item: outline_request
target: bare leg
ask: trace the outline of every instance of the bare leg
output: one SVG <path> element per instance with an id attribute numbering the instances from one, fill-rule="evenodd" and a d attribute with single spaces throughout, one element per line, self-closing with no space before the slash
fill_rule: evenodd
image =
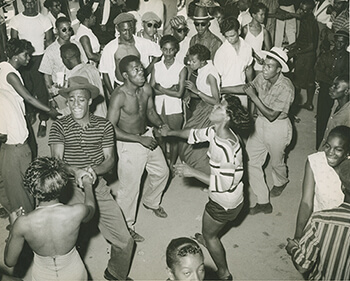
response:
<path id="1" fill-rule="evenodd" d="M 210 254 L 218 269 L 217 273 L 219 278 L 224 278 L 230 275 L 226 259 L 226 255 L 225 250 L 218 236 L 218 234 L 227 223 L 221 223 L 215 220 L 205 211 L 204 211 L 202 223 L 202 233 L 206 243 L 207 248 Z"/>

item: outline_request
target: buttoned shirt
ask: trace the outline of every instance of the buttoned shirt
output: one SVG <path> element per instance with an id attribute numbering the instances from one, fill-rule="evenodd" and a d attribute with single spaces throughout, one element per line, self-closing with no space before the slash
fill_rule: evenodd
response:
<path id="1" fill-rule="evenodd" d="M 199 37 L 198 34 L 194 35 L 191 39 L 190 43 L 190 47 L 196 44 L 199 44 L 203 45 L 209 49 L 211 56 L 211 60 L 214 58 L 215 54 L 219 48 L 222 44 L 222 41 L 215 35 L 210 31 L 208 30 L 203 36 Z"/>
<path id="2" fill-rule="evenodd" d="M 349 101 L 339 109 L 338 110 L 339 104 L 337 100 L 336 99 L 332 108 L 331 112 L 326 128 L 323 139 L 321 143 L 320 148 L 322 148 L 326 141 L 330 131 L 336 127 L 342 125 L 344 125 L 350 127 L 350 101 Z"/>
<path id="3" fill-rule="evenodd" d="M 90 122 L 88 127 L 84 128 L 77 123 L 71 114 L 55 121 L 52 125 L 49 136 L 49 145 L 60 144 L 64 144 L 64 153 L 63 158 L 64 162 L 78 168 L 84 168 L 91 165 L 100 165 L 104 160 L 103 148 L 114 147 L 114 132 L 113 125 L 107 119 L 89 114 Z"/>
<path id="4" fill-rule="evenodd" d="M 304 230 L 303 234 L 296 251 L 292 251 L 292 258 L 294 262 L 304 269 L 311 270 L 307 280 L 348 280 L 350 275 L 350 257 L 349 253 L 350 245 L 350 204 L 345 202 L 338 207 L 333 209 L 313 213 L 308 223 Z"/>
<path id="5" fill-rule="evenodd" d="M 246 76 L 245 72 L 246 68 L 252 64 L 253 60 L 252 53 L 252 47 L 241 38 L 239 38 L 240 42 L 240 46 L 238 52 L 235 49 L 226 39 L 218 50 L 214 58 L 214 64 L 219 73 L 221 77 L 221 87 L 240 85 L 246 83 Z"/>
<path id="6" fill-rule="evenodd" d="M 294 87 L 290 79 L 285 77 L 281 72 L 277 80 L 274 84 L 264 78 L 261 72 L 252 82 L 253 85 L 257 92 L 260 99 L 265 106 L 275 111 L 280 111 L 281 113 L 277 119 L 285 119 L 288 115 L 289 109 L 294 99 Z M 258 116 L 264 116 L 260 110 L 258 110 Z"/>
<path id="7" fill-rule="evenodd" d="M 57 73 L 62 72 L 66 73 L 69 71 L 68 70 L 63 63 L 60 53 L 60 49 L 61 45 L 58 42 L 58 40 L 56 40 L 46 49 L 40 65 L 38 70 L 42 73 L 53 76 L 52 77 L 53 83 L 57 83 Z M 73 39 L 71 39 L 70 42 L 76 44 L 80 50 L 82 63 L 83 62 L 88 62 L 87 58 L 81 44 Z"/>
<path id="8" fill-rule="evenodd" d="M 115 75 L 115 71 L 116 65 L 114 56 L 119 46 L 119 38 L 115 38 L 115 39 L 109 42 L 104 48 L 101 57 L 99 67 L 99 72 L 108 74 L 110 80 L 112 85 L 113 85 L 115 81 L 122 85 L 123 81 L 118 81 Z M 158 57 L 162 56 L 162 52 L 159 46 L 155 43 L 150 40 L 144 38 L 133 36 L 135 44 L 135 47 L 138 51 L 140 55 L 140 60 L 145 69 L 149 65 L 151 57 Z"/>
<path id="9" fill-rule="evenodd" d="M 217 136 L 214 127 L 210 127 L 202 129 L 191 129 L 188 140 L 189 145 L 202 142 L 210 142 L 208 153 L 210 168 L 210 173 L 209 196 L 212 200 L 221 205 L 225 209 L 233 209 L 243 202 L 243 185 L 242 181 L 243 171 L 242 150 L 238 138 L 232 130 L 231 133 L 236 137 L 236 142 L 230 139 L 224 139 Z"/>

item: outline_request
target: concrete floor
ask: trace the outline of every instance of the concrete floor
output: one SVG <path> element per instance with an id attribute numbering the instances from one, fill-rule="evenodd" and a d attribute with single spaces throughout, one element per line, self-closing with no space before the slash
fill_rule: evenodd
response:
<path id="1" fill-rule="evenodd" d="M 239 223 L 228 230 L 226 234 L 221 238 L 226 250 L 229 267 L 236 280 L 302 280 L 301 275 L 296 271 L 285 250 L 286 238 L 292 236 L 294 232 L 297 211 L 301 193 L 301 186 L 306 156 L 314 151 L 315 133 L 315 113 L 302 110 L 299 115 L 302 121 L 296 125 L 294 139 L 295 144 L 288 156 L 290 182 L 280 197 L 272 199 L 273 213 L 268 215 L 260 214 L 253 216 L 246 215 L 246 211 L 242 211 Z M 164 219 L 157 218 L 154 214 L 141 206 L 139 210 L 136 226 L 136 230 L 145 237 L 146 241 L 137 244 L 131 268 L 130 275 L 134 280 L 165 280 L 167 276 L 165 268 L 165 249 L 171 239 L 180 236 L 192 236 L 201 230 L 201 218 L 204 206 L 207 201 L 207 193 L 203 192 L 201 187 L 190 185 L 184 178 L 175 177 L 164 195 L 162 205 L 168 213 L 168 218 Z M 109 255 L 109 246 L 100 233 L 95 233 L 89 242 L 84 260 L 87 268 L 93 280 L 104 280 L 103 275 Z M 7 219 L 0 219 L 0 269 L 11 274 L 11 270 L 3 264 L 3 251 L 8 233 L 5 229 L 8 223 Z M 39 156 L 50 155 L 46 137 L 39 139 Z M 206 249 L 203 249 L 205 256 L 205 262 L 208 274 L 215 271 L 215 267 Z M 255 205 L 256 197 L 247 187 L 246 207 Z M 270 169 L 268 165 L 267 170 L 268 174 L 267 181 L 271 185 Z M 30 268 L 23 280 L 30 280 Z M 112 193 L 116 186 L 115 182 L 111 185 Z M 35 123 L 34 127 L 35 133 L 39 123 Z"/>

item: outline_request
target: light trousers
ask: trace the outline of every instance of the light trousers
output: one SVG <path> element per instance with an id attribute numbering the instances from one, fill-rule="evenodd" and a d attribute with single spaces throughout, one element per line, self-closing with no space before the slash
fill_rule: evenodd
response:
<path id="1" fill-rule="evenodd" d="M 162 151 L 159 146 L 152 151 L 139 143 L 117 141 L 117 150 L 119 159 L 118 166 L 118 171 L 119 185 L 117 191 L 117 201 L 123 211 L 127 224 L 131 229 L 135 223 L 137 206 L 140 190 L 141 178 L 146 168 L 148 175 L 148 184 L 143 189 L 143 193 L 142 200 L 143 204 L 150 208 L 158 209 L 160 204 L 162 195 L 167 183 L 169 175 L 169 169 Z M 152 136 L 151 129 L 144 135 Z"/>
<path id="2" fill-rule="evenodd" d="M 266 160 L 267 155 L 270 154 L 270 161 L 272 169 L 272 178 L 275 186 L 280 186 L 288 182 L 287 173 L 287 167 L 285 163 L 285 149 L 290 143 L 292 136 L 292 126 L 290 121 L 288 118 L 271 122 L 264 117 L 259 116 L 256 120 L 255 125 L 255 130 L 249 137 L 246 146 L 248 157 L 248 177 L 250 186 L 257 197 L 257 202 L 260 204 L 265 204 L 269 202 L 269 189 L 265 181 L 264 176 L 263 166 Z"/>
<path id="3" fill-rule="evenodd" d="M 288 44 L 293 44 L 296 40 L 296 19 L 292 18 L 294 19 L 282 20 L 276 20 L 275 40 L 275 44 L 273 44 L 277 47 L 282 47 L 283 39 L 284 39 L 284 35 L 285 33 L 288 41 Z M 281 9 L 285 11 L 295 13 L 295 10 L 294 5 L 290 5 L 292 6 L 280 6 L 280 10 Z"/>

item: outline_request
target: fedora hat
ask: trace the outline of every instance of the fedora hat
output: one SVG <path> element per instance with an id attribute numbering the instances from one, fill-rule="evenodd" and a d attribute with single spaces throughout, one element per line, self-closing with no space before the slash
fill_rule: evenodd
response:
<path id="1" fill-rule="evenodd" d="M 286 52 L 281 48 L 277 47 L 273 47 L 270 51 L 262 51 L 265 55 L 273 58 L 279 62 L 281 64 L 282 68 L 282 72 L 289 72 L 289 68 L 287 64 L 288 60 L 288 56 Z"/>
<path id="2" fill-rule="evenodd" d="M 194 14 L 192 18 L 194 20 L 211 20 L 214 18 L 209 15 L 207 7 L 203 6 L 196 5 L 195 9 L 194 10 Z"/>
<path id="3" fill-rule="evenodd" d="M 89 83 L 88 79 L 84 77 L 77 76 L 68 78 L 68 86 L 67 88 L 63 88 L 58 91 L 59 94 L 66 98 L 68 98 L 70 92 L 76 90 L 80 89 L 84 89 L 89 91 L 92 99 L 96 98 L 99 94 L 99 89 L 95 86 Z"/>

